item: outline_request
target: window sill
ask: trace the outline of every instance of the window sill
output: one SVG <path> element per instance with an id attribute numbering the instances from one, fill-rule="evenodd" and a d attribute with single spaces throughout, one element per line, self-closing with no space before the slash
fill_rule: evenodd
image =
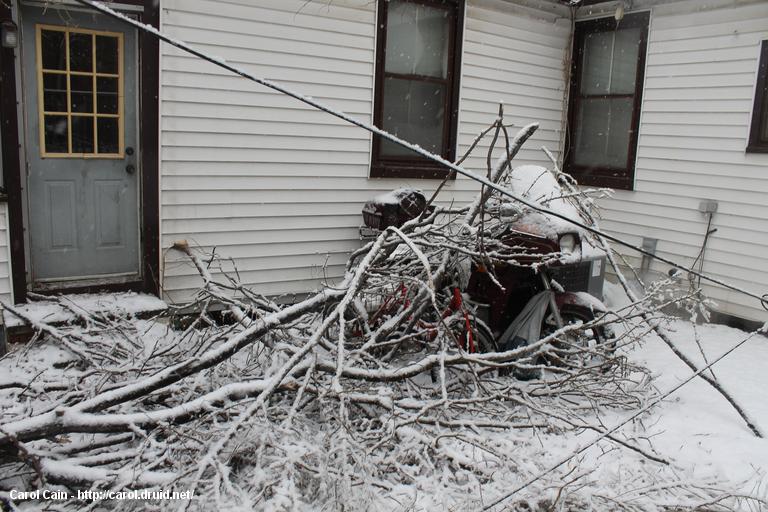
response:
<path id="1" fill-rule="evenodd" d="M 619 190 L 626 190 L 630 191 L 634 190 L 634 172 L 629 174 L 624 170 L 600 169 L 584 167 L 576 167 L 578 168 L 564 169 L 564 172 L 568 173 L 577 181 L 579 186 L 604 187 Z"/>
<path id="2" fill-rule="evenodd" d="M 746 147 L 745 153 L 768 153 L 768 145 L 764 144 L 751 144 Z"/>
<path id="3" fill-rule="evenodd" d="M 369 178 L 399 178 L 422 179 L 445 179 L 447 175 L 449 180 L 455 179 L 456 173 L 442 166 L 423 166 L 425 165 L 391 164 L 382 163 L 371 165 Z"/>

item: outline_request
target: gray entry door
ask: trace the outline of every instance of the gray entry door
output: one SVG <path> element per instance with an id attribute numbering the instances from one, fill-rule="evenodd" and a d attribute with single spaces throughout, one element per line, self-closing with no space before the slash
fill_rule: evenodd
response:
<path id="1" fill-rule="evenodd" d="M 28 220 L 32 288 L 70 286 L 95 280 L 100 283 L 132 280 L 139 277 L 139 149 L 137 145 L 137 53 L 135 32 L 113 20 L 92 13 L 26 6 L 22 10 L 22 57 L 26 134 Z"/>

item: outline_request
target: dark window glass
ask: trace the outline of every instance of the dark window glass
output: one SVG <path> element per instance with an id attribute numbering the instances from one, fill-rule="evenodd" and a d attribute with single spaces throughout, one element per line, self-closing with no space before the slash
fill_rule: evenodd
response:
<path id="1" fill-rule="evenodd" d="M 45 151 L 48 153 L 68 153 L 68 125 L 67 116 L 45 115 L 44 120 Z"/>
<path id="2" fill-rule="evenodd" d="M 761 47 L 761 53 L 758 65 L 758 74 L 749 142 L 747 149 L 750 152 L 768 152 L 768 40 L 762 42 Z"/>
<path id="3" fill-rule="evenodd" d="M 385 59 L 385 71 L 394 74 L 424 76 L 446 78 L 448 73 L 448 53 L 450 24 L 449 13 L 446 9 L 399 0 L 391 0 L 387 11 L 387 37 Z"/>
<path id="4" fill-rule="evenodd" d="M 91 116 L 72 116 L 72 153 L 94 153 L 94 118 Z"/>
<path id="5" fill-rule="evenodd" d="M 114 114 L 118 113 L 118 78 L 101 77 L 97 77 L 97 109 L 98 113 Z"/>
<path id="6" fill-rule="evenodd" d="M 43 80 L 44 110 L 48 112 L 67 112 L 67 88 L 66 86 L 67 76 L 64 74 L 44 73 Z"/>
<path id="7" fill-rule="evenodd" d="M 100 73 L 118 74 L 118 38 L 110 36 L 96 36 L 96 71 Z"/>
<path id="8" fill-rule="evenodd" d="M 41 47 L 42 63 L 43 69 L 52 70 L 66 70 L 66 62 L 65 33 L 59 31 L 41 30 Z"/>
<path id="9" fill-rule="evenodd" d="M 576 23 L 574 37 L 574 50 L 569 115 L 568 145 L 565 160 L 565 169 L 583 184 L 627 189 L 632 187 L 645 53 L 649 18 L 647 13 L 627 14 L 618 24 L 613 17 Z"/>
<path id="10" fill-rule="evenodd" d="M 118 118 L 100 118 L 97 119 L 98 139 L 98 153 L 119 153 L 119 135 Z"/>
<path id="11" fill-rule="evenodd" d="M 92 34 L 73 33 L 69 33 L 70 71 L 93 72 L 92 40 L 93 38 Z"/>
<path id="12" fill-rule="evenodd" d="M 763 86 L 762 107 L 762 116 L 761 133 L 760 140 L 765 143 L 768 143 L 768 85 Z"/>
<path id="13" fill-rule="evenodd" d="M 444 125 L 445 85 L 390 77 L 385 79 L 382 98 L 384 115 L 380 126 L 385 130 L 403 139 L 418 145 L 430 152 L 441 154 L 443 147 Z M 411 156 L 413 152 L 388 141 L 382 141 L 381 156 Z"/>
<path id="14" fill-rule="evenodd" d="M 379 43 L 376 74 L 376 101 L 374 124 L 413 144 L 452 161 L 455 148 L 456 124 L 458 105 L 458 72 L 460 52 L 461 16 L 463 12 L 463 2 L 459 0 L 437 0 L 428 2 L 413 0 L 379 0 Z M 449 171 L 412 151 L 378 137 L 374 138 L 371 176 L 426 177 L 444 177 Z"/>
<path id="15" fill-rule="evenodd" d="M 71 112 L 93 113 L 93 77 L 81 75 L 70 75 L 70 82 Z"/>
<path id="16" fill-rule="evenodd" d="M 626 168 L 629 155 L 629 143 L 632 130 L 632 124 L 633 103 L 632 98 L 612 98 L 586 98 L 579 102 L 578 110 L 576 116 L 576 128 L 573 132 L 572 162 L 577 165 L 588 167 L 622 169 Z"/>

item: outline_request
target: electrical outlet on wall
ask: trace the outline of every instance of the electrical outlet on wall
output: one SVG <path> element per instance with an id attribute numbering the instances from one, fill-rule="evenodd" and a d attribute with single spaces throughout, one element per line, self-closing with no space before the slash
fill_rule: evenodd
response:
<path id="1" fill-rule="evenodd" d="M 699 205 L 699 211 L 703 213 L 713 213 L 717 212 L 718 208 L 718 202 L 714 200 L 702 200 Z"/>

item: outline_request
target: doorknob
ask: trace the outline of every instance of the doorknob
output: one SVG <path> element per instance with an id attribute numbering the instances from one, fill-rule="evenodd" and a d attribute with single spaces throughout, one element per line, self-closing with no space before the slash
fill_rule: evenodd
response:
<path id="1" fill-rule="evenodd" d="M 135 171 L 135 166 L 130 164 L 128 165 L 127 165 L 125 169 L 126 171 L 129 175 L 133 175 Z"/>
<path id="2" fill-rule="evenodd" d="M 134 148 L 132 147 L 126 147 L 125 150 L 126 155 L 131 156 L 134 154 Z"/>

